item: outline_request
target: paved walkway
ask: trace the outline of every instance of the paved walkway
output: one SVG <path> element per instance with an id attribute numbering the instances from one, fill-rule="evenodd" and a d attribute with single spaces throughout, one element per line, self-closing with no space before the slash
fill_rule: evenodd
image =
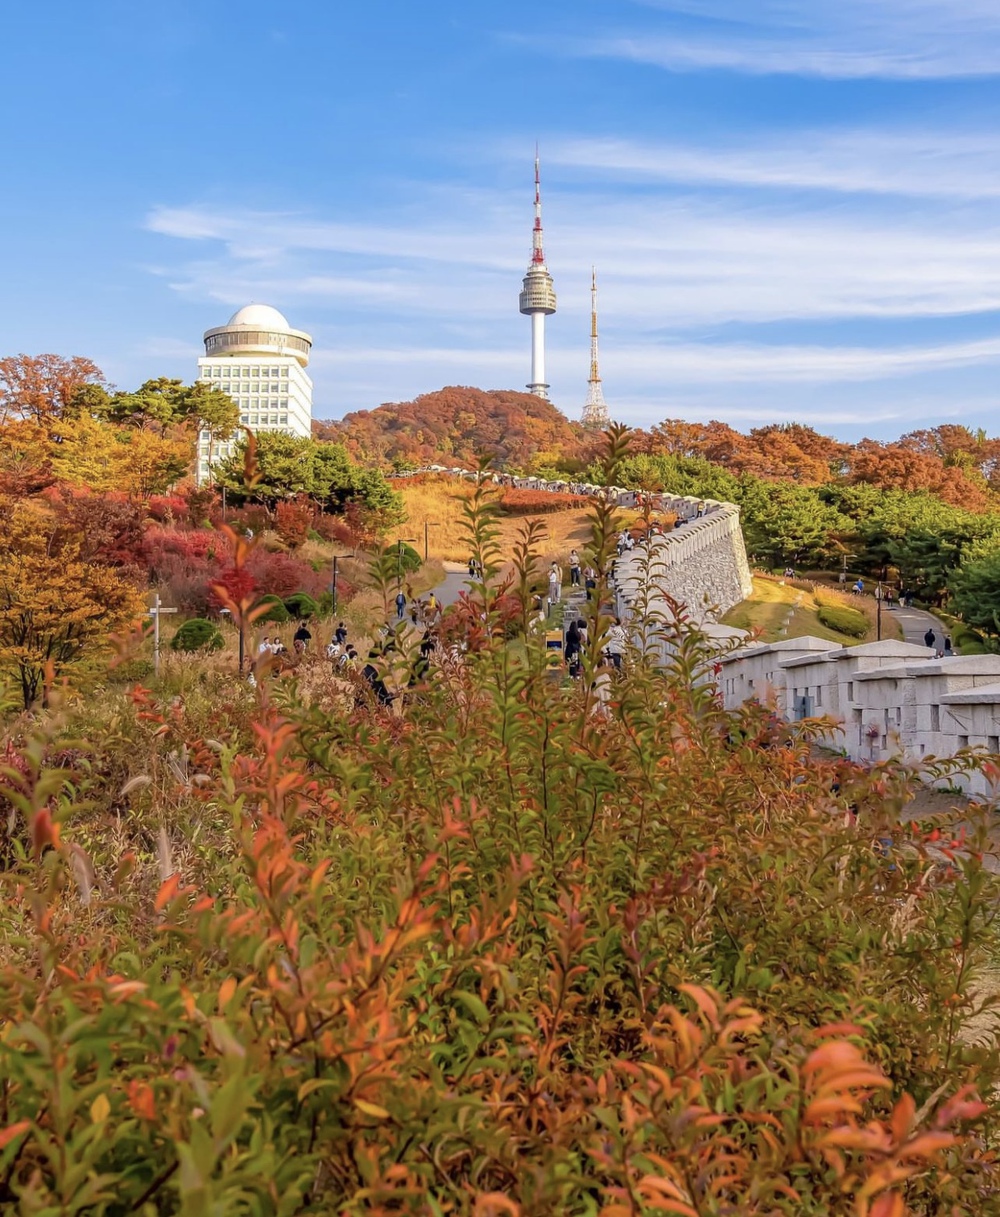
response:
<path id="1" fill-rule="evenodd" d="M 902 628 L 905 641 L 919 645 L 924 645 L 924 636 L 929 628 L 934 631 L 937 649 L 943 649 L 945 629 L 942 623 L 930 613 L 919 609 L 898 607 L 888 610 L 883 607 L 883 617 L 889 616 L 894 617 Z"/>
<path id="2" fill-rule="evenodd" d="M 432 590 L 440 605 L 444 608 L 456 602 L 461 592 L 467 589 L 468 583 L 468 566 L 458 563 L 446 561 L 442 564 L 446 572 L 445 579 L 433 588 L 422 594 L 420 598 L 425 600 Z"/>

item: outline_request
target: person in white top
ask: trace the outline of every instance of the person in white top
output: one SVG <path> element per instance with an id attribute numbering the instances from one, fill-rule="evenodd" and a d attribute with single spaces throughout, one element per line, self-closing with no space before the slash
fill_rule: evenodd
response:
<path id="1" fill-rule="evenodd" d="M 552 561 L 548 575 L 549 599 L 550 603 L 559 603 L 561 599 L 561 592 L 562 576 L 561 571 L 557 563 Z"/>
<path id="2" fill-rule="evenodd" d="M 605 649 L 616 670 L 621 671 L 622 659 L 627 647 L 628 635 L 620 619 L 616 617 L 614 623 L 609 627 Z"/>
<path id="3" fill-rule="evenodd" d="M 258 648 L 258 654 L 262 655 L 274 652 L 274 648 L 270 640 L 267 636 L 264 636 L 261 641 Z"/>

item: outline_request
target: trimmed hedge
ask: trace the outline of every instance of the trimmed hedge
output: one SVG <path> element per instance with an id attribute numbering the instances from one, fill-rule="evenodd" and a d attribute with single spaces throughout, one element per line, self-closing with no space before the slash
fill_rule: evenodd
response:
<path id="1" fill-rule="evenodd" d="M 224 640 L 220 631 L 212 622 L 202 618 L 191 618 L 181 624 L 170 644 L 172 650 L 190 654 L 199 651 L 219 651 L 224 645 Z"/>
<path id="2" fill-rule="evenodd" d="M 269 606 L 266 612 L 256 619 L 257 623 L 285 624 L 291 619 L 291 615 L 280 597 L 272 594 L 262 597 L 261 604 Z"/>
<path id="3" fill-rule="evenodd" d="M 297 592 L 285 598 L 283 602 L 285 608 L 291 617 L 297 620 L 305 618 L 319 616 L 319 607 L 316 600 L 306 592 Z"/>
<path id="4" fill-rule="evenodd" d="M 817 615 L 820 622 L 828 628 L 851 637 L 863 638 L 867 634 L 869 627 L 869 622 L 865 615 L 858 611 L 850 608 L 826 605 L 819 607 Z"/>

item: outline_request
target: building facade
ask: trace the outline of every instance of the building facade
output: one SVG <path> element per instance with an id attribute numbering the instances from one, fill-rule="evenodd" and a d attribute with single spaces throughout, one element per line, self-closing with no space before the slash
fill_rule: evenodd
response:
<path id="1" fill-rule="evenodd" d="M 282 313 L 268 305 L 252 304 L 238 310 L 226 325 L 208 330 L 204 335 L 205 355 L 198 360 L 199 379 L 228 394 L 240 409 L 240 425 L 256 432 L 280 431 L 303 437 L 311 436 L 312 406 L 312 382 L 306 371 L 312 343 L 311 335 L 291 328 Z M 204 430 L 199 437 L 197 473 L 199 483 L 211 478 L 211 466 L 231 453 L 237 437 L 221 443 Z"/>

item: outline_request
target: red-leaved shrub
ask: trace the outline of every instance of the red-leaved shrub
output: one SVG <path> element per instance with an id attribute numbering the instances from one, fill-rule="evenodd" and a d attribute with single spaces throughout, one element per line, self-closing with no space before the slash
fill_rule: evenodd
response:
<path id="1" fill-rule="evenodd" d="M 548 514 L 568 510 L 580 510 L 588 505 L 589 500 L 583 496 L 536 490 L 507 487 L 502 492 L 498 501 L 498 508 L 501 513 L 515 516 Z"/>

